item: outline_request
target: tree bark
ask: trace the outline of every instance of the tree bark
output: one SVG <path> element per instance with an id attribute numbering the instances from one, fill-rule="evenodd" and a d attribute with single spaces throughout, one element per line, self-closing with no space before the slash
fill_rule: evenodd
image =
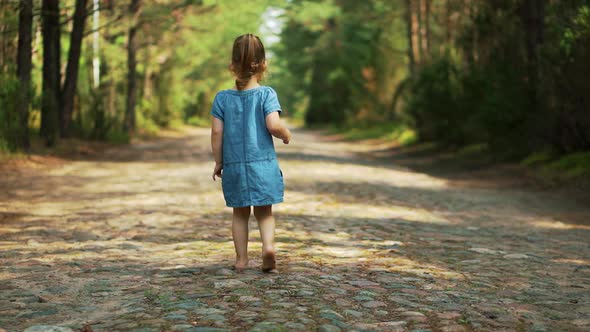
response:
<path id="1" fill-rule="evenodd" d="M 61 136 L 68 136 L 70 129 L 69 128 L 72 118 L 79 68 L 79 63 L 81 52 L 82 41 L 84 34 L 85 21 L 87 16 L 86 10 L 87 0 L 76 0 L 73 21 L 72 30 L 70 38 L 70 46 L 64 84 L 62 92 L 62 109 L 60 121 Z"/>
<path id="2" fill-rule="evenodd" d="M 422 63 L 424 58 L 423 47 L 423 25 L 422 4 L 422 0 L 418 0 L 415 20 L 415 24 L 416 44 L 416 48 L 418 55 L 418 60 L 420 64 Z"/>
<path id="3" fill-rule="evenodd" d="M 414 52 L 413 31 L 412 8 L 412 0 L 405 0 L 406 8 L 406 29 L 408 45 L 407 56 L 408 54 L 409 74 L 413 77 L 415 73 L 415 61 Z"/>
<path id="4" fill-rule="evenodd" d="M 100 50 L 99 46 L 100 34 L 99 27 L 100 29 L 100 5 L 99 0 L 93 0 L 93 23 L 92 27 L 93 31 L 93 62 L 92 60 L 93 84 L 94 88 L 98 88 L 100 84 Z"/>
<path id="5" fill-rule="evenodd" d="M 19 5 L 19 31 L 18 40 L 17 63 L 17 76 L 20 84 L 17 105 L 17 110 L 19 121 L 19 133 L 17 139 L 18 146 L 27 150 L 30 145 L 28 133 L 28 124 L 31 86 L 30 88 L 32 61 L 32 23 L 33 17 L 32 10 L 33 4 L 32 0 L 20 0 Z"/>
<path id="6" fill-rule="evenodd" d="M 43 0 L 42 5 L 42 24 L 43 46 L 43 72 L 41 116 L 41 134 L 45 139 L 46 145 L 50 146 L 54 145 L 59 133 L 59 113 L 60 107 L 59 103 L 60 95 L 60 25 L 59 0 Z"/>
<path id="7" fill-rule="evenodd" d="M 451 48 L 452 38 L 452 34 L 451 17 L 452 13 L 451 4 L 451 0 L 446 0 L 446 4 L 445 23 L 446 27 L 445 34 L 445 40 L 446 48 L 449 49 Z"/>
<path id="8" fill-rule="evenodd" d="M 524 0 L 523 20 L 525 27 L 525 31 L 527 54 L 527 59 L 530 69 L 530 79 L 536 78 L 539 55 L 538 49 L 539 45 L 543 43 L 544 35 L 544 0 Z"/>
<path id="9" fill-rule="evenodd" d="M 539 61 L 539 46 L 544 42 L 544 0 L 523 0 L 522 20 L 524 24 L 527 62 L 526 60 L 527 72 L 527 86 L 530 109 L 528 123 L 535 123 L 533 118 L 539 114 L 543 105 L 540 101 L 540 80 L 541 73 Z M 536 128 L 528 128 L 533 132 L 537 130 Z"/>
<path id="10" fill-rule="evenodd" d="M 10 18 L 14 15 L 15 9 L 19 8 L 14 4 L 18 4 L 18 1 L 4 1 L 0 0 L 0 73 L 6 74 L 13 69 L 12 65 L 14 60 L 17 56 L 17 49 L 14 42 L 17 36 L 17 31 Z"/>
<path id="11" fill-rule="evenodd" d="M 430 27 L 431 11 L 431 0 L 424 0 L 424 35 L 423 39 L 424 51 L 425 58 L 429 58 L 430 57 L 430 53 L 431 31 Z"/>
<path id="12" fill-rule="evenodd" d="M 129 7 L 129 11 L 131 22 L 128 32 L 127 51 L 127 59 L 128 73 L 126 110 L 124 122 L 124 131 L 130 133 L 134 131 L 136 127 L 136 117 L 135 110 L 137 99 L 137 72 L 136 68 L 137 64 L 137 44 L 136 35 L 138 27 L 138 17 L 140 13 L 140 0 L 131 0 L 131 3 Z"/>

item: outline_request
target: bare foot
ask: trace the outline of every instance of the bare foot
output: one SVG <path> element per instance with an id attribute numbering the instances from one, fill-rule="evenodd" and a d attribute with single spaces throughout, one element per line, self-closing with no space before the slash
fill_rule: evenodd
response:
<path id="1" fill-rule="evenodd" d="M 248 269 L 248 261 L 244 262 L 240 261 L 236 261 L 236 263 L 234 265 L 234 270 L 237 272 L 243 272 L 247 267 Z"/>
<path id="2" fill-rule="evenodd" d="M 277 273 L 276 266 L 275 254 L 274 251 L 270 251 L 263 253 L 262 262 L 262 270 L 263 272 L 272 273 Z"/>

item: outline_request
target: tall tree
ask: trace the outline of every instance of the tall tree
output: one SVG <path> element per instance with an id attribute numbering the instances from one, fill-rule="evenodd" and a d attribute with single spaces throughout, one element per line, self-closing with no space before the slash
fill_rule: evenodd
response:
<path id="1" fill-rule="evenodd" d="M 43 72 L 41 118 L 41 134 L 45 139 L 48 146 L 54 145 L 59 133 L 59 113 L 60 107 L 59 103 L 60 97 L 60 25 L 59 0 L 43 0 L 42 5 L 42 24 L 43 46 Z"/>
<path id="2" fill-rule="evenodd" d="M 99 28 L 100 20 L 100 5 L 99 0 L 93 0 L 93 19 L 92 23 L 93 35 L 93 59 L 92 63 L 93 73 L 93 84 L 94 88 L 98 88 L 100 83 L 100 50 L 99 46 L 100 34 Z"/>
<path id="3" fill-rule="evenodd" d="M 445 47 L 449 50 L 452 46 L 452 31 L 451 14 L 452 16 L 451 0 L 446 0 L 445 11 L 445 27 L 446 25 L 445 34 Z"/>
<path id="4" fill-rule="evenodd" d="M 138 16 L 140 15 L 141 9 L 141 0 L 132 0 L 129 7 L 130 25 L 128 32 L 127 49 L 127 64 L 128 68 L 127 79 L 127 92 L 126 109 L 124 121 L 124 130 L 128 133 L 134 131 L 136 126 L 136 116 L 135 111 L 137 100 L 137 48 L 138 48 L 136 36 L 139 22 Z"/>
<path id="5" fill-rule="evenodd" d="M 61 102 L 62 110 L 60 113 L 60 128 L 62 136 L 68 135 L 69 128 L 72 118 L 78 75 L 82 41 L 84 34 L 85 21 L 87 16 L 87 0 L 76 0 L 75 9 L 73 19 L 72 30 L 70 38 L 70 46 L 64 84 L 61 96 Z"/>
<path id="6" fill-rule="evenodd" d="M 538 109 L 542 106 L 539 96 L 540 85 L 539 46 L 543 43 L 544 37 L 544 0 L 524 0 L 521 11 L 521 15 L 524 26 L 526 50 L 527 86 L 529 103 L 531 112 L 528 113 L 528 123 L 533 124 L 535 123 L 534 119 L 540 110 Z M 531 127 L 531 131 L 538 130 Z"/>
<path id="7" fill-rule="evenodd" d="M 423 19 L 424 21 L 422 7 L 423 0 L 417 0 L 417 9 L 415 12 L 415 25 L 414 30 L 416 37 L 416 42 L 415 42 L 419 60 L 418 60 L 421 65 L 424 57 L 423 46 L 423 24 L 424 26 Z"/>
<path id="8" fill-rule="evenodd" d="M 19 28 L 17 58 L 17 76 L 20 84 L 17 105 L 17 111 L 19 119 L 19 133 L 17 139 L 17 144 L 22 148 L 28 149 L 30 144 L 28 134 L 28 124 L 30 100 L 30 95 L 31 87 L 30 87 L 32 63 L 32 21 L 33 17 L 32 12 L 33 3 L 32 0 L 20 0 L 19 5 Z"/>
<path id="9" fill-rule="evenodd" d="M 415 74 L 415 62 L 416 62 L 414 54 L 413 30 L 412 5 L 412 0 L 405 0 L 406 12 L 405 10 L 407 34 L 408 50 L 407 48 L 408 59 L 409 71 L 412 76 Z"/>
<path id="10" fill-rule="evenodd" d="M 538 48 L 540 44 L 542 44 L 544 37 L 544 0 L 524 0 L 522 11 L 522 18 L 524 23 L 527 55 L 527 62 L 529 66 L 529 80 L 534 80 L 537 78 L 538 70 L 538 63 L 539 55 Z"/>
<path id="11" fill-rule="evenodd" d="M 424 52 L 426 57 L 430 57 L 431 37 L 431 0 L 424 0 L 424 12 L 425 20 L 424 33 L 424 37 L 423 42 L 425 51 Z"/>

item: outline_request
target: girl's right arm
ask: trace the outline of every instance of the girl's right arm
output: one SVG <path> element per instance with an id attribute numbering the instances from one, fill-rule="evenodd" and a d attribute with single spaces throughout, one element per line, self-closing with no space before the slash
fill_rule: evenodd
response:
<path id="1" fill-rule="evenodd" d="M 211 142 L 212 150 L 215 162 L 215 165 L 212 177 L 214 181 L 216 177 L 222 177 L 223 161 L 222 153 L 223 145 L 223 136 L 224 122 L 215 117 L 212 117 L 211 138 Z"/>
<path id="2" fill-rule="evenodd" d="M 282 140 L 284 144 L 289 144 L 291 137 L 291 133 L 287 127 L 283 123 L 280 119 L 278 112 L 272 112 L 266 116 L 266 126 L 270 134 Z"/>

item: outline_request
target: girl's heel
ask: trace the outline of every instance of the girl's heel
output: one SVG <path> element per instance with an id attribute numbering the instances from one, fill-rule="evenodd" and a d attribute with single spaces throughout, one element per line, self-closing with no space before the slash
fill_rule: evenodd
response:
<path id="1" fill-rule="evenodd" d="M 277 269 L 276 268 L 276 261 L 274 252 L 267 252 L 263 254 L 262 261 L 262 271 L 266 273 L 278 273 Z"/>

